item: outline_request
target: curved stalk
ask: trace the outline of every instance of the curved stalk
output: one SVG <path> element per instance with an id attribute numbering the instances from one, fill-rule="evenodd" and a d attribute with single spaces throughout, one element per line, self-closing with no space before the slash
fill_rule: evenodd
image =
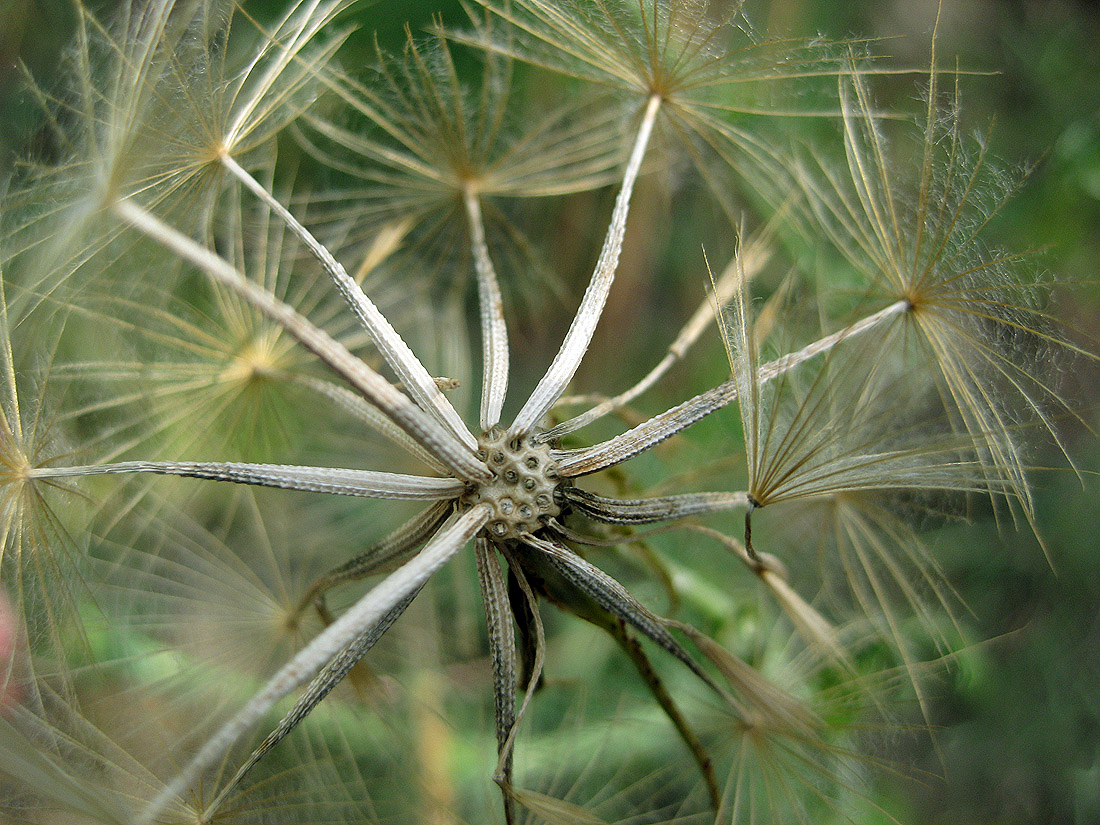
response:
<path id="1" fill-rule="evenodd" d="M 493 674 L 495 722 L 498 756 L 498 773 L 504 782 L 510 785 L 512 780 L 513 753 L 509 746 L 512 731 L 516 724 L 516 697 L 517 657 L 511 605 L 506 582 L 493 547 L 487 538 L 478 537 L 475 542 L 478 577 L 485 612 Z M 510 797 L 506 793 L 504 799 L 506 823 L 510 825 L 515 819 Z"/>
<path id="2" fill-rule="evenodd" d="M 480 425 L 484 433 L 499 422 L 506 394 L 509 371 L 509 346 L 500 288 L 486 242 L 484 226 L 478 195 L 470 186 L 462 192 L 477 276 L 483 353 L 483 379 L 480 412 Z"/>
<path id="3" fill-rule="evenodd" d="M 576 314 L 559 350 L 548 369 L 517 416 L 509 431 L 513 438 L 522 437 L 531 431 L 559 398 L 575 374 L 588 347 L 602 313 L 615 275 L 625 233 L 626 223 L 633 186 L 638 176 L 662 99 L 655 94 L 649 99 L 623 179 L 623 183 L 615 204 L 610 225 L 593 275 Z"/>
<path id="4" fill-rule="evenodd" d="M 293 614 L 295 621 L 311 604 L 315 606 L 324 623 L 330 624 L 332 620 L 327 608 L 325 598 L 327 591 L 339 585 L 393 569 L 408 558 L 414 551 L 442 526 L 452 508 L 452 501 L 441 500 L 432 504 L 363 552 L 329 571 L 314 581 L 300 599 Z"/>

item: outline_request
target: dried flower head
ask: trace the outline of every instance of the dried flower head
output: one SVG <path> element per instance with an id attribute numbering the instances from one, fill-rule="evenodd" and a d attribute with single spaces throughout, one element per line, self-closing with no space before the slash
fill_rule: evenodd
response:
<path id="1" fill-rule="evenodd" d="M 674 821 L 812 818 L 861 795 L 854 729 L 881 701 L 860 659 L 868 635 L 817 594 L 802 553 L 752 540 L 755 511 L 831 507 L 848 597 L 890 645 L 920 693 L 918 661 L 896 611 L 934 609 L 913 591 L 906 569 L 938 583 L 911 531 L 880 509 L 882 494 L 984 494 L 1033 516 L 1017 419 L 1038 414 L 1058 392 L 1012 349 L 1020 336 L 1070 348 L 1036 320 L 1001 273 L 1014 257 L 988 256 L 978 238 L 991 214 L 977 196 L 985 154 L 966 164 L 953 126 L 940 138 L 934 68 L 916 196 L 900 194 L 859 63 L 817 43 L 758 42 L 736 9 L 721 20 L 708 3 L 488 2 L 470 12 L 474 33 L 411 36 L 364 74 L 333 63 L 346 32 L 332 29 L 344 3 L 299 0 L 269 26 L 220 1 L 129 6 L 111 28 L 80 7 L 72 96 L 43 97 L 67 152 L 21 170 L 5 203 L 0 311 L 0 503 L 3 507 L 3 581 L 28 632 L 30 697 L 0 721 L 0 771 L 30 786 L 13 810 L 47 809 L 99 822 L 347 821 L 456 820 L 466 815 L 448 753 L 492 750 L 504 822 Z M 654 368 L 630 387 L 615 370 L 586 395 L 567 396 L 601 329 L 629 239 L 636 190 L 663 128 L 678 132 L 699 168 L 786 170 L 786 192 L 721 273 Z M 549 606 L 592 625 L 648 692 L 669 736 L 662 757 L 691 767 L 674 800 L 624 792 L 547 794 L 515 757 L 545 726 L 532 711 L 554 687 L 561 635 Z M 547 199 L 599 189 L 613 179 L 616 191 L 591 271 L 555 349 L 514 365 L 518 326 L 496 257 L 505 234 L 491 244 L 483 211 L 521 197 Z M 758 314 L 749 299 L 793 222 L 813 225 L 815 243 L 832 244 L 875 292 L 864 317 L 837 322 L 826 309 L 834 282 L 794 274 Z M 588 426 L 624 411 L 674 370 L 709 328 L 722 332 L 732 376 L 624 430 Z M 837 116 L 848 165 L 790 160 L 753 124 L 759 114 Z M 704 491 L 674 475 L 664 491 L 630 471 L 667 442 L 732 404 L 703 463 Z M 516 60 L 635 96 L 630 107 L 520 106 Z M 492 694 L 492 734 L 465 740 L 441 723 L 476 685 Z M 456 260 L 413 263 L 443 248 L 423 241 L 453 215 L 478 288 L 468 308 Z M 837 96 L 824 107 L 744 100 L 741 89 L 797 88 L 833 77 Z M 489 662 L 467 671 L 469 613 L 479 596 Z M 474 377 L 444 370 L 429 344 L 481 355 Z M 20 367 L 18 338 L 50 331 L 44 366 Z M 643 562 L 668 594 L 668 618 L 650 591 L 623 584 Z M 69 392 L 27 403 L 36 376 L 61 375 Z M 356 207 L 376 233 L 354 266 L 342 254 L 357 240 Z M 480 80 L 468 84 L 453 41 L 480 53 Z M 79 448 L 63 456 L 44 447 L 50 421 Z M 450 300 L 410 307 L 445 274 Z M 70 502 L 79 494 L 99 505 L 90 524 Z M 463 404 L 462 381 L 480 389 L 475 413 Z M 73 557 L 79 594 L 56 560 Z M 466 341 L 465 313 L 479 320 L 480 335 Z M 238 18 L 253 41 L 235 49 Z M 88 550 L 64 549 L 74 528 Z"/>

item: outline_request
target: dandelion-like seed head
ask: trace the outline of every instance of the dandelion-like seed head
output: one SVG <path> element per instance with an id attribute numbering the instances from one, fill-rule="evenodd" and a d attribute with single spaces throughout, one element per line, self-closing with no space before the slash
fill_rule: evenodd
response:
<path id="1" fill-rule="evenodd" d="M 796 173 L 818 230 L 825 233 L 847 261 L 866 278 L 869 287 L 905 304 L 896 321 L 905 325 L 916 357 L 925 360 L 951 430 L 966 439 L 986 488 L 1033 522 L 1034 508 L 1027 479 L 1027 460 L 1017 411 L 1024 407 L 1053 436 L 1056 411 L 1072 413 L 1045 367 L 1042 354 L 1057 352 L 1090 357 L 1065 337 L 1042 306 L 1040 286 L 1030 276 L 1028 254 L 991 251 L 982 239 L 986 228 L 1021 182 L 999 172 L 989 157 L 987 138 L 971 148 L 959 132 L 957 100 L 944 118 L 937 107 L 940 76 L 933 51 L 918 173 L 906 174 L 888 142 L 865 80 L 857 74 L 839 82 L 847 167 L 842 174 L 821 161 L 812 173 L 802 166 Z"/>
<path id="2" fill-rule="evenodd" d="M 220 375 L 220 379 L 229 384 L 236 384 L 244 387 L 258 384 L 280 373 L 285 362 L 283 356 L 287 348 L 279 346 L 278 334 L 260 335 L 254 339 L 246 342 L 234 353 L 231 362 Z"/>
<path id="3" fill-rule="evenodd" d="M 42 806 L 100 822 L 391 821 L 393 800 L 416 796 L 421 820 L 458 816 L 461 771 L 448 771 L 439 754 L 471 745 L 438 723 L 478 685 L 492 694 L 492 771 L 505 821 L 647 821 L 739 821 L 788 807 L 805 822 L 859 794 L 854 731 L 877 702 L 864 675 L 876 644 L 889 644 L 927 713 L 911 613 L 941 651 L 952 642 L 936 621 L 950 601 L 926 545 L 882 497 L 986 495 L 1032 516 L 1020 421 L 1033 416 L 1053 431 L 1044 401 L 1060 399 L 1053 384 L 1017 351 L 1020 341 L 1064 345 L 1013 271 L 1017 256 L 989 254 L 980 236 L 1000 206 L 984 194 L 985 147 L 968 154 L 953 119 L 939 117 L 934 60 L 919 173 L 900 180 L 864 78 L 875 69 L 837 46 L 760 40 L 740 15 L 706 2 L 487 0 L 469 6 L 472 32 L 436 26 L 364 68 L 335 66 L 341 0 L 295 0 L 268 25 L 227 3 L 156 1 L 126 8 L 113 28 L 80 9 L 73 94 L 44 102 L 66 146 L 64 162 L 31 167 L 13 185 L 15 216 L 0 237 L 0 495 L 4 588 L 15 593 L 37 669 L 16 726 L 0 715 L 0 769 L 32 777 Z M 514 758 L 533 732 L 530 707 L 561 687 L 557 624 L 543 621 L 551 606 L 600 631 L 648 692 L 669 734 L 658 751 L 679 777 L 698 776 L 698 792 L 639 813 L 628 787 L 577 804 L 526 788 Z M 637 240 L 627 229 L 648 159 L 668 148 L 659 133 L 675 135 L 727 215 L 737 199 L 716 184 L 765 170 L 784 191 L 764 227 L 739 247 L 650 372 L 624 389 L 636 340 L 666 335 L 659 325 L 619 339 L 604 310 Z M 616 185 L 600 248 L 555 352 L 531 355 L 509 291 L 534 291 L 500 256 L 528 244 L 511 200 L 568 196 Z M 864 279 L 863 315 L 838 321 L 830 310 L 837 283 L 794 268 L 772 297 L 753 303 L 789 223 L 801 223 Z M 732 375 L 654 415 L 639 398 L 694 357 L 695 343 L 717 325 Z M 627 469 L 641 455 L 656 473 L 697 422 L 735 405 L 704 450 L 702 493 L 683 475 L 647 492 Z M 811 148 L 786 158 L 765 123 L 792 116 L 836 118 L 841 166 Z M 368 713 L 378 645 L 397 646 L 397 684 L 434 705 L 398 731 L 396 701 Z M 754 513 L 819 514 L 818 558 L 778 530 L 752 536 Z M 51 502 L 109 490 L 73 557 Z M 471 598 L 455 558 L 466 553 L 476 574 L 487 659 L 458 663 Z M 553 108 L 524 102 L 516 61 L 563 76 L 568 101 Z M 415 655 L 397 623 L 434 597 L 447 621 Z M 670 619 L 607 571 L 646 569 L 664 587 Z M 577 379 L 599 336 L 616 346 L 616 370 Z M 689 685 L 704 694 L 718 723 L 701 735 Z M 51 332 L 29 368 L 12 337 Z M 831 97 L 820 107 L 786 95 L 826 79 Z M 413 672 L 421 658 L 457 674 L 444 698 L 438 674 Z M 472 371 L 419 348 L 476 354 Z M 69 456 L 50 448 L 51 426 L 79 447 Z M 581 84 L 611 91 L 627 105 L 576 93 Z M 54 237 L 72 208 L 85 225 Z M 42 244 L 68 248 L 40 264 Z M 31 208 L 44 191 L 61 206 Z M 476 413 L 456 386 L 473 385 Z M 549 227 L 556 244 L 578 230 Z M 46 377 L 65 386 L 47 402 Z"/>
<path id="4" fill-rule="evenodd" d="M 644 2 L 620 4 L 586 3 L 564 6 L 538 0 L 526 0 L 517 4 L 498 5 L 487 1 L 482 4 L 513 26 L 508 33 L 516 39 L 515 52 L 525 51 L 525 59 L 604 84 L 624 87 L 645 97 L 656 96 L 673 102 L 682 95 L 721 82 L 733 72 L 726 58 L 735 52 L 729 45 L 731 34 L 739 34 L 751 45 L 748 25 L 737 2 L 731 10 L 719 9 L 706 2 Z M 746 78 L 755 67 L 743 63 Z M 503 51 L 508 47 L 498 44 L 497 49 Z"/>
<path id="5" fill-rule="evenodd" d="M 5 487 L 9 485 L 19 486 L 29 481 L 32 464 L 25 451 L 13 438 L 13 434 L 5 427 L 0 433 L 0 476 Z"/>

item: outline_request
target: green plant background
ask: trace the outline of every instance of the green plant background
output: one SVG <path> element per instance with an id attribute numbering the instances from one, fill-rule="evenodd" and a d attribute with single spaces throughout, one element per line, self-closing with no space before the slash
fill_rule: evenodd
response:
<path id="1" fill-rule="evenodd" d="M 1049 562 L 1029 531 L 941 528 L 929 541 L 970 612 L 963 617 L 974 639 L 987 639 L 963 650 L 932 687 L 933 736 L 890 735 L 878 747 L 908 775 L 881 775 L 870 794 L 874 802 L 903 823 L 1100 823 L 1100 483 L 1093 474 L 1100 466 L 1095 412 L 1086 412 L 1084 421 L 1065 420 L 1066 441 L 1082 472 L 1081 478 L 1063 468 L 1035 472 L 1040 532 L 1048 544 Z M 1037 248 L 1041 265 L 1080 287 L 1057 293 L 1057 313 L 1084 338 L 1100 338 L 1098 267 L 1100 260 L 1100 10 L 1091 3 L 963 0 L 945 3 L 937 47 L 941 63 L 959 60 L 964 125 L 982 132 L 994 117 L 992 152 L 1003 159 L 1038 162 L 1022 192 L 1008 204 L 992 228 L 993 239 L 1015 249 Z M 632 213 L 625 272 L 619 294 L 630 294 L 630 307 L 611 305 L 607 327 L 632 312 L 634 329 L 671 327 L 691 304 L 671 305 L 646 285 L 643 263 L 686 281 L 702 275 L 700 245 L 713 255 L 727 242 L 693 234 L 692 205 L 672 194 Z M 916 69 L 927 64 L 935 2 L 839 3 L 822 0 L 776 0 L 750 12 L 750 18 L 776 34 L 881 37 L 871 48 Z M 33 105 L 17 92 L 15 59 L 23 59 L 35 76 L 46 76 L 72 22 L 67 4 L 58 0 L 0 0 L 0 150 L 8 163 L 29 146 L 41 151 Z M 564 685 L 598 671 L 610 694 L 637 691 L 631 677 L 585 629 L 563 622 L 550 628 L 565 638 L 554 678 Z M 367 5 L 345 16 L 366 32 L 378 30 L 382 44 L 400 44 L 405 21 L 418 31 L 438 12 L 446 22 L 462 19 L 457 3 L 429 5 L 408 0 Z M 484 745 L 488 719 L 454 707 L 449 715 L 451 762 L 469 775 L 486 772 Z M 581 727 L 552 726 L 546 721 L 570 714 L 565 692 L 547 691 L 534 736 L 551 754 L 586 753 Z M 714 341 L 697 361 L 714 366 L 667 389 L 669 399 L 723 377 L 725 362 L 720 346 Z M 1100 372 L 1063 376 L 1084 411 L 1095 411 L 1100 400 Z M 884 104 L 911 108 L 915 94 L 911 76 L 885 80 L 875 88 Z M 706 424 L 691 433 L 695 454 L 704 454 L 728 437 L 729 420 Z M 580 280 L 597 240 L 560 251 L 556 264 Z M 605 191 L 572 208 L 578 212 L 553 218 L 561 223 L 607 213 L 611 195 Z M 658 355 L 661 342 L 638 335 L 638 364 L 617 366 L 625 372 L 641 370 Z M 599 357 L 610 348 L 598 338 L 584 370 L 598 375 L 612 365 Z M 636 248 L 647 237 L 668 235 L 673 240 L 647 258 Z M 371 48 L 366 36 L 354 38 L 341 58 L 351 62 Z M 534 328 L 531 347 L 545 349 L 561 330 Z M 255 0 L 247 6 L 261 17 L 277 5 Z M 1057 462 L 1054 450 L 1034 456 L 1038 467 Z M 633 717 L 633 735 L 647 735 L 646 721 Z M 662 725 L 654 722 L 648 735 L 668 739 Z M 477 605 L 465 604 L 454 612 L 475 617 Z M 440 621 L 424 610 L 409 621 Z M 915 725 L 921 714 L 914 708 L 901 711 Z M 660 756 L 661 743 L 656 741 L 641 749 Z M 871 823 L 877 815 L 869 810 L 860 821 Z"/>

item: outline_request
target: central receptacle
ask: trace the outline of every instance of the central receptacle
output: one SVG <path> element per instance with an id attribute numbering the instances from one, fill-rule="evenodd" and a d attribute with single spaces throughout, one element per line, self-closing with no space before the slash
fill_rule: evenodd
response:
<path id="1" fill-rule="evenodd" d="M 487 464 L 495 475 L 489 481 L 472 484 L 460 498 L 460 505 L 467 508 L 479 503 L 489 504 L 494 511 L 484 530 L 493 541 L 516 540 L 524 534 L 533 533 L 545 525 L 545 520 L 561 514 L 558 491 L 562 483 L 555 461 L 551 457 L 549 445 L 537 443 L 528 437 L 517 439 L 510 437 L 502 428 L 494 427 L 479 438 L 478 457 Z"/>

